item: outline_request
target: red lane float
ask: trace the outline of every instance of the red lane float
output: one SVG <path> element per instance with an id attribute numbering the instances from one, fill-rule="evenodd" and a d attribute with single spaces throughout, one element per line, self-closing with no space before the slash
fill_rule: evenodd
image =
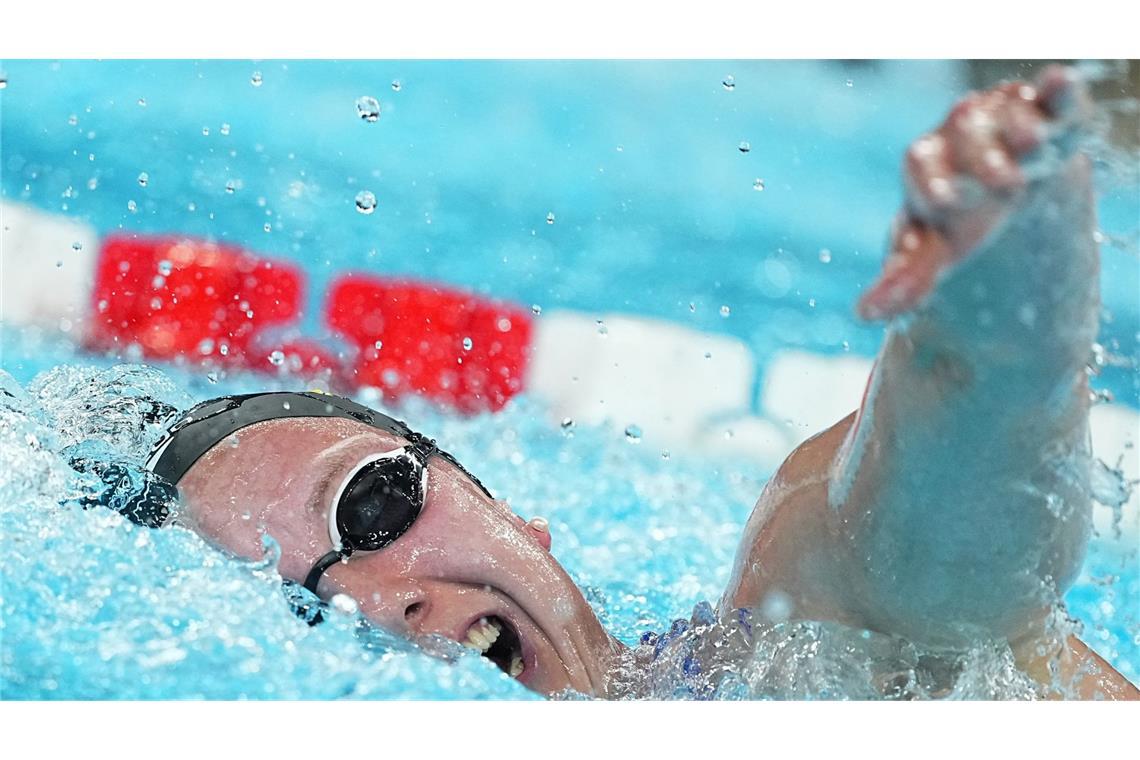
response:
<path id="1" fill-rule="evenodd" d="M 528 312 L 518 307 L 431 283 L 355 274 L 337 279 L 330 288 L 325 314 L 329 326 L 360 349 L 355 369 L 357 383 L 377 387 L 395 396 L 417 393 L 466 413 L 498 410 L 522 390 L 533 326 Z"/>
<path id="2" fill-rule="evenodd" d="M 302 304 L 304 279 L 299 269 L 287 264 L 253 256 L 238 248 L 191 238 L 112 235 L 104 240 L 96 266 L 92 303 L 94 318 L 88 334 L 88 346 L 104 350 L 136 343 L 147 358 L 169 360 L 179 357 L 206 357 L 220 364 L 253 367 L 267 363 L 264 356 L 251 356 L 252 342 L 267 326 L 285 324 L 298 318 Z"/>
<path id="3" fill-rule="evenodd" d="M 367 385 L 379 388 L 391 399 L 415 392 L 467 414 L 500 409 L 522 389 L 532 328 L 529 314 L 523 309 L 431 283 L 350 274 L 335 281 L 328 294 L 325 316 L 328 326 L 357 349 L 346 363 L 314 340 L 301 338 L 286 341 L 270 338 L 268 333 L 300 320 L 305 279 L 295 265 L 252 255 L 237 247 L 190 238 L 113 235 L 104 240 L 95 267 L 95 286 L 91 294 L 92 317 L 85 344 L 94 350 L 111 350 L 135 344 L 147 359 L 187 361 L 274 373 L 281 366 L 290 371 L 330 370 L 332 382 L 349 388 Z"/>

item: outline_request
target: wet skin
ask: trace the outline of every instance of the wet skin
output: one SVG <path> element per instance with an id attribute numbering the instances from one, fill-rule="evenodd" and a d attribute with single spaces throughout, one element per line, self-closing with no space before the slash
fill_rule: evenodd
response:
<path id="1" fill-rule="evenodd" d="M 899 635 L 932 647 L 960 647 L 981 637 L 1009 640 L 1024 669 L 1048 684 L 1048 662 L 1055 659 L 1079 697 L 1137 698 L 1137 690 L 1075 638 L 1060 640 L 1044 625 L 1044 611 L 1072 582 L 1083 558 L 1091 506 L 1086 488 L 1063 469 L 1086 456 L 1088 398 L 1084 366 L 1096 333 L 1099 299 L 1089 163 L 1061 138 L 1081 130 L 1090 108 L 1079 84 L 1064 69 L 1052 68 L 1033 86 L 1018 82 L 965 98 L 936 131 L 914 142 L 903 168 L 908 200 L 897 221 L 883 274 L 858 303 L 859 315 L 890 324 L 861 409 L 796 449 L 767 485 L 745 529 L 721 609 L 760 608 L 778 591 L 794 619 L 829 620 Z M 432 459 L 426 508 L 407 534 L 388 548 L 333 566 L 319 586 L 322 597 L 345 592 L 379 625 L 408 634 L 436 633 L 461 641 L 472 622 L 491 614 L 509 621 L 524 642 L 524 684 L 547 694 L 570 688 L 604 697 L 620 644 L 608 636 L 565 571 L 550 554 L 549 534 L 529 526 L 503 503 L 491 501 L 452 466 Z M 277 420 L 241 430 L 239 445 L 218 444 L 180 482 L 188 523 L 219 546 L 239 556 L 260 557 L 262 528 L 282 546 L 281 575 L 300 582 L 317 559 L 331 549 L 326 516 L 334 491 L 347 472 L 366 455 L 390 450 L 402 443 L 394 437 L 346 420 Z M 1051 165 L 1041 161 L 1055 147 L 1059 151 Z"/>
<path id="2" fill-rule="evenodd" d="M 348 561 L 333 565 L 323 576 L 318 589 L 322 599 L 345 593 L 357 602 L 362 615 L 391 632 L 412 636 L 436 634 L 462 642 L 473 624 L 492 615 L 506 622 L 520 638 L 524 669 L 518 680 L 535 691 L 550 694 L 569 688 L 588 694 L 605 695 L 610 658 L 621 646 L 606 633 L 571 578 L 550 553 L 550 532 L 515 515 L 505 502 L 490 499 L 454 466 L 435 456 L 428 461 L 428 490 L 420 516 L 403 536 L 379 552 L 356 554 Z M 358 463 L 371 454 L 391 451 L 407 442 L 350 419 L 291 419 L 258 422 L 215 446 L 178 483 L 184 507 L 178 519 L 228 552 L 246 558 L 262 557 L 261 530 L 281 545 L 281 576 L 301 583 L 316 560 L 333 548 L 328 528 L 328 513 L 338 487 Z"/>

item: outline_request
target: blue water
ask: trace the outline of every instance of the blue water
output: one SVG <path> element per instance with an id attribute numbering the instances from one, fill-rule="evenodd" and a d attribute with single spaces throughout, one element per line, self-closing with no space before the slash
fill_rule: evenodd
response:
<path id="1" fill-rule="evenodd" d="M 966 86 L 955 64 L 899 61 L 875 67 L 809 63 L 3 62 L 6 88 L 0 92 L 0 189 L 5 197 L 89 222 L 100 231 L 177 231 L 228 240 L 266 254 L 302 262 L 312 281 L 306 328 L 318 334 L 321 285 L 333 274 L 350 268 L 429 277 L 531 305 L 650 315 L 742 338 L 763 364 L 780 347 L 872 355 L 882 332 L 851 319 L 853 301 L 879 268 L 882 240 L 899 201 L 898 164 L 907 142 L 935 123 Z M 449 664 L 389 641 L 364 644 L 350 617 L 310 630 L 288 615 L 271 571 L 227 560 L 184 531 L 145 532 L 114 516 L 58 505 L 60 495 L 82 490 L 60 453 L 106 433 L 76 399 L 131 417 L 131 387 L 178 403 L 270 385 L 263 378 L 229 377 L 215 383 L 189 370 L 109 370 L 119 358 L 84 356 L 59 341 L 7 331 L 0 338 L 7 387 L 22 400 L 3 432 L 23 467 L 9 469 L 2 494 L 4 697 L 525 697 L 529 694 L 476 657 Z M 742 462 L 714 462 L 627 442 L 620 434 L 580 428 L 569 438 L 525 397 L 503 414 L 462 421 L 414 404 L 409 413 L 522 512 L 551 517 L 557 554 L 583 588 L 610 630 L 627 642 L 720 595 L 744 520 L 769 473 Z M 1140 674 L 1140 578 L 1136 558 L 1107 537 L 1092 545 L 1088 571 L 1067 599 L 1091 643 L 1134 681 Z M 1126 359 L 1140 359 L 1140 264 L 1134 251 L 1108 246 L 1103 251 L 1104 343 Z M 1100 216 L 1106 232 L 1128 234 L 1140 216 L 1140 192 L 1134 183 L 1106 183 Z M 1125 405 L 1140 406 L 1136 370 L 1111 367 L 1096 381 Z M 360 120 L 353 104 L 362 94 L 379 98 L 383 113 L 374 124 Z M 376 193 L 380 207 L 367 217 L 355 211 L 354 196 L 364 188 Z M 137 455 L 143 441 L 123 433 L 114 456 Z"/>

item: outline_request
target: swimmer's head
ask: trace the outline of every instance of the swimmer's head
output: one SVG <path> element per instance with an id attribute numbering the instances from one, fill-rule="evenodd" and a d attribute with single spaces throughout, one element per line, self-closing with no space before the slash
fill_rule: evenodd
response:
<path id="1" fill-rule="evenodd" d="M 176 479 L 183 503 L 179 519 L 225 550 L 252 559 L 263 556 L 262 532 L 272 537 L 281 548 L 281 576 L 303 584 L 307 579 L 322 599 L 346 593 L 368 619 L 392 632 L 415 637 L 434 633 L 471 646 L 532 689 L 549 694 L 569 688 L 586 693 L 604 694 L 609 655 L 615 647 L 580 592 L 550 552 L 550 531 L 544 519 L 522 520 L 435 445 L 396 422 L 339 398 L 302 394 L 355 412 L 316 416 L 261 416 L 253 423 L 216 427 L 221 438 L 177 441 L 188 426 L 173 434 L 175 441 L 151 460 L 151 467 Z M 270 394 L 265 397 L 286 414 L 297 411 L 297 394 L 290 394 L 289 409 L 282 408 L 286 395 Z M 355 543 L 360 548 L 343 561 L 335 560 Z M 177 468 L 165 456 L 180 456 Z"/>

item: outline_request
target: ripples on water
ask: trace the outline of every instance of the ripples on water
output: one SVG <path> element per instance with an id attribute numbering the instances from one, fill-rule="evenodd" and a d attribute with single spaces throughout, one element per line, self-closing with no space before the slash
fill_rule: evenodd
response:
<path id="1" fill-rule="evenodd" d="M 104 508 L 83 509 L 81 503 L 111 488 L 127 491 L 148 486 L 140 465 L 167 422 L 192 403 L 191 395 L 170 376 L 146 366 L 122 365 L 108 368 L 61 366 L 38 376 L 24 388 L 0 370 L 0 530 L 3 536 L 2 696 L 21 699 L 276 698 L 530 698 L 535 696 L 487 662 L 450 642 L 430 639 L 414 644 L 363 625 L 350 613 L 331 613 L 331 623 L 310 628 L 293 615 L 284 601 L 271 541 L 264 562 L 230 560 L 184 528 L 147 530 Z M 671 619 L 701 600 L 720 596 L 742 526 L 765 477 L 742 462 L 719 463 L 659 454 L 650 439 L 632 447 L 622 432 L 559 426 L 523 399 L 501 414 L 462 421 L 416 404 L 398 410 L 441 439 L 522 514 L 550 517 L 555 550 L 610 631 L 632 646 L 647 629 L 665 632 Z M 802 623 L 750 629 L 714 622 L 707 604 L 698 604 L 687 628 L 674 625 L 674 637 L 654 661 L 652 644 L 633 648 L 622 676 L 626 696 L 661 698 L 1027 698 L 1034 692 L 1004 647 L 985 647 L 949 660 L 924 654 L 902 640 L 827 624 Z M 1136 599 L 1136 578 L 1109 575 L 1078 585 L 1075 606 L 1091 635 L 1117 651 L 1117 665 L 1127 672 L 1135 658 L 1136 614 L 1118 599 Z M 110 466 L 118 466 L 119 478 L 96 477 Z M 210 386 L 214 394 L 245 388 Z M 83 462 L 86 475 L 68 464 Z"/>

